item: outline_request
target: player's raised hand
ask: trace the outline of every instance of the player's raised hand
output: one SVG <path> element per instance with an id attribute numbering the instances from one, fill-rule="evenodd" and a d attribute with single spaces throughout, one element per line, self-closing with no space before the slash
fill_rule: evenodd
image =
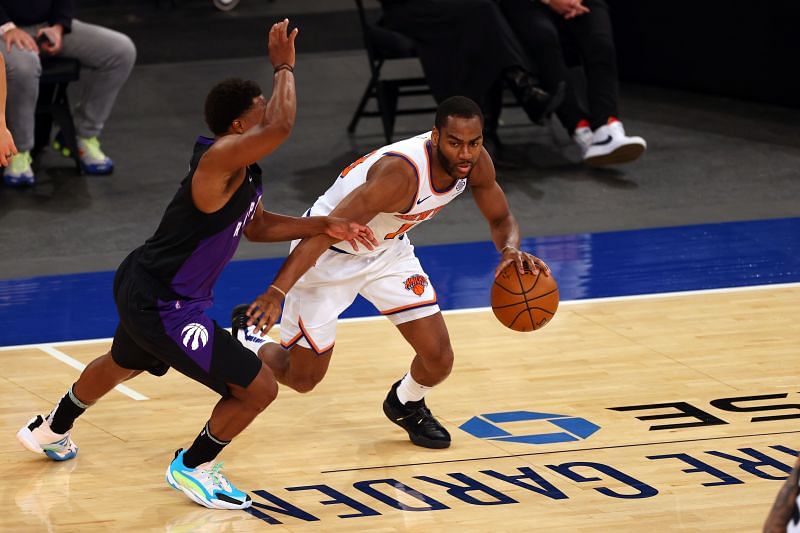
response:
<path id="1" fill-rule="evenodd" d="M 361 243 L 368 250 L 372 250 L 379 245 L 371 229 L 367 226 L 350 221 L 346 219 L 334 217 L 327 217 L 325 234 L 340 241 L 348 241 L 354 250 L 358 251 L 358 243 Z"/>
<path id="2" fill-rule="evenodd" d="M 270 287 L 253 301 L 248 309 L 247 313 L 248 319 L 247 326 L 255 325 L 255 332 L 264 337 L 279 318 L 281 313 L 282 303 L 285 293 L 274 285 L 270 285 Z"/>
<path id="3" fill-rule="evenodd" d="M 547 264 L 536 256 L 520 250 L 512 246 L 506 246 L 502 251 L 502 258 L 495 271 L 495 279 L 505 267 L 512 263 L 515 263 L 520 274 L 524 273 L 527 267 L 533 274 L 537 274 L 541 270 L 546 276 L 550 276 L 550 270 Z"/>
<path id="4" fill-rule="evenodd" d="M 295 64 L 295 39 L 300 29 L 294 28 L 289 34 L 288 30 L 289 20 L 286 19 L 273 25 L 270 30 L 268 39 L 269 55 L 273 67 L 277 67 L 281 65 L 287 65 L 293 68 Z"/>

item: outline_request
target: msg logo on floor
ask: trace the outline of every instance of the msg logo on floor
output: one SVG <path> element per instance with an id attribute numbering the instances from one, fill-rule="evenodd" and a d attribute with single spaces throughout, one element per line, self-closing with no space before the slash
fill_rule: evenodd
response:
<path id="1" fill-rule="evenodd" d="M 247 512 L 269 524 L 275 524 L 320 521 L 319 515 L 324 510 L 327 520 L 332 520 L 331 511 L 340 519 L 362 518 L 400 512 L 409 513 L 443 511 L 465 506 L 485 507 L 589 497 L 591 493 L 610 500 L 656 498 L 660 491 L 658 485 L 632 471 L 645 464 L 644 471 L 652 471 L 649 461 L 663 463 L 659 469 L 659 480 L 664 486 L 662 490 L 675 490 L 676 486 L 687 486 L 685 475 L 697 486 L 712 487 L 744 484 L 758 479 L 784 480 L 792 468 L 790 464 L 799 452 L 784 445 L 773 445 L 764 450 L 747 447 L 730 452 L 714 451 L 649 455 L 628 460 L 624 468 L 592 461 L 573 461 L 512 468 L 486 468 L 445 474 L 365 479 L 347 485 L 337 486 L 322 483 L 252 491 L 253 505 Z M 319 506 L 302 508 L 290 502 L 292 494 L 282 494 L 306 491 L 319 493 Z M 577 485 L 584 484 L 594 492 L 588 492 Z M 519 488 L 526 490 L 521 498 Z M 707 463 L 713 460 L 718 466 Z M 508 494 L 512 489 L 515 497 Z"/>

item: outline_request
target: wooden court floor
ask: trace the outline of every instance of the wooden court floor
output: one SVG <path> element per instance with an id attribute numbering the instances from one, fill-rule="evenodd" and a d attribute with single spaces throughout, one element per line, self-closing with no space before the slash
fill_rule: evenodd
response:
<path id="1" fill-rule="evenodd" d="M 109 347 L 107 340 L 1 349 L 0 354 L 0 472 L 0 531 L 479 531 L 757 531 L 800 446 L 800 392 L 798 358 L 800 343 L 800 285 L 563 303 L 552 323 L 536 333 L 520 334 L 504 329 L 488 311 L 456 312 L 446 316 L 456 354 L 456 366 L 450 378 L 429 395 L 428 405 L 451 430 L 454 445 L 445 451 L 416 448 L 382 415 L 381 404 L 389 385 L 407 369 L 411 354 L 400 336 L 385 319 L 342 322 L 330 373 L 315 391 L 305 396 L 283 388 L 276 401 L 222 455 L 228 476 L 257 502 L 251 512 L 205 510 L 168 487 L 162 476 L 175 448 L 189 444 L 208 417 L 215 395 L 171 370 L 163 379 L 144 375 L 128 383 L 130 390 L 112 393 L 78 420 L 73 436 L 81 450 L 76 459 L 57 465 L 22 449 L 13 434 L 33 413 L 46 413 L 79 373 L 68 362 L 86 363 Z"/>

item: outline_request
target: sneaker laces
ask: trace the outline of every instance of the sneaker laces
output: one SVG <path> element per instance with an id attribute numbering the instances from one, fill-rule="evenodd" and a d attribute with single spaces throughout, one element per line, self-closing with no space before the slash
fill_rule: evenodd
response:
<path id="1" fill-rule="evenodd" d="M 224 462 L 219 462 L 212 465 L 209 462 L 203 465 L 199 465 L 196 469 L 204 481 L 209 480 L 214 487 L 220 487 L 227 492 L 231 492 L 231 488 L 230 484 L 221 471 Z"/>
<path id="2" fill-rule="evenodd" d="M 419 402 L 408 402 L 403 406 L 414 410 L 400 419 L 402 420 L 411 419 L 415 421 L 416 425 L 427 428 L 438 429 L 440 425 L 427 407 L 423 399 Z"/>
<path id="3" fill-rule="evenodd" d="M 82 155 L 92 160 L 103 161 L 107 160 L 108 158 L 101 149 L 99 140 L 96 136 L 88 138 L 80 138 L 79 143 L 84 153 Z"/>
<path id="4" fill-rule="evenodd" d="M 19 175 L 27 172 L 31 170 L 32 158 L 29 151 L 20 152 L 12 157 L 8 168 L 10 174 Z"/>

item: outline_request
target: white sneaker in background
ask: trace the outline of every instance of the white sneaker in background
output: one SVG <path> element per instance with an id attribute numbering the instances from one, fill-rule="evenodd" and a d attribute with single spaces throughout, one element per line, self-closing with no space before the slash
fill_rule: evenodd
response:
<path id="1" fill-rule="evenodd" d="M 587 120 L 581 120 L 578 124 L 573 134 L 572 139 L 579 147 L 581 151 L 581 157 L 584 157 L 593 140 L 593 133 Z"/>
<path id="2" fill-rule="evenodd" d="M 600 127 L 593 134 L 592 142 L 584 154 L 583 160 L 586 165 L 599 167 L 630 162 L 640 157 L 647 147 L 646 141 L 640 137 L 627 137 L 623 125 L 620 121 L 612 117 L 607 124 Z"/>

